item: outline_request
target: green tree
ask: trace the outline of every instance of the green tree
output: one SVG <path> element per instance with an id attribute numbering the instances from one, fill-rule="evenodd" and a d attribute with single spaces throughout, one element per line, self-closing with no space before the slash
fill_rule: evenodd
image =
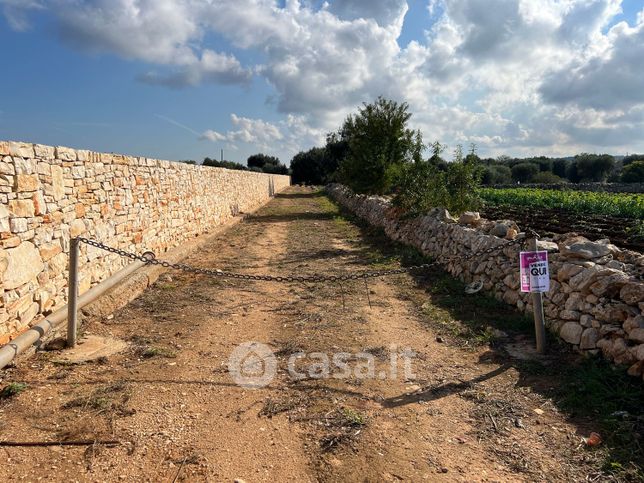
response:
<path id="1" fill-rule="evenodd" d="M 495 185 L 510 184 L 513 182 L 511 169 L 507 166 L 503 165 L 492 165 L 484 168 L 482 175 L 482 183 L 486 185 Z"/>
<path id="2" fill-rule="evenodd" d="M 615 159 L 611 156 L 607 154 L 598 155 L 596 154 L 582 153 L 575 156 L 575 159 L 577 167 L 577 173 L 582 181 L 600 182 L 604 182 L 615 168 Z"/>
<path id="3" fill-rule="evenodd" d="M 304 152 L 300 152 L 295 155 L 291 161 L 290 165 L 292 174 L 292 183 L 302 183 L 310 185 L 318 185 L 326 183 L 324 170 L 325 156 L 325 148 L 316 147 Z"/>
<path id="4" fill-rule="evenodd" d="M 530 182 L 535 175 L 539 172 L 539 167 L 533 163 L 527 162 L 522 162 L 515 165 L 511 168 L 512 178 L 516 181 L 521 183 L 525 183 Z"/>
<path id="5" fill-rule="evenodd" d="M 635 160 L 637 161 L 632 161 L 627 165 L 624 168 L 621 175 L 621 181 L 627 183 L 644 183 L 644 160 Z"/>
<path id="6" fill-rule="evenodd" d="M 340 169 L 341 180 L 357 193 L 388 193 L 401 173 L 404 165 L 411 162 L 420 162 L 423 146 L 421 133 L 406 127 L 411 115 L 408 111 L 408 105 L 379 97 L 376 101 L 370 104 L 363 104 L 356 115 L 349 115 L 342 128 L 344 138 L 348 143 L 348 154 L 341 162 Z"/>
<path id="7" fill-rule="evenodd" d="M 254 170 L 253 168 L 257 168 L 263 172 L 274 174 L 288 174 L 289 172 L 288 168 L 280 162 L 279 158 L 259 153 L 260 154 L 255 154 L 248 157 L 247 162 L 248 167 Z"/>

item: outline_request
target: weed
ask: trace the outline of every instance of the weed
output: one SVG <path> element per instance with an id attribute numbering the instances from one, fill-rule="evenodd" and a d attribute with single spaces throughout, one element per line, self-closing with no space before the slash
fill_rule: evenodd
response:
<path id="1" fill-rule="evenodd" d="M 5 386 L 0 393 L 0 399 L 7 399 L 20 393 L 24 391 L 27 387 L 26 383 L 13 382 Z"/>
<path id="2" fill-rule="evenodd" d="M 158 347 L 153 346 L 145 348 L 142 354 L 143 358 L 161 357 L 170 358 L 174 358 L 177 356 L 175 351 L 164 347 Z"/>

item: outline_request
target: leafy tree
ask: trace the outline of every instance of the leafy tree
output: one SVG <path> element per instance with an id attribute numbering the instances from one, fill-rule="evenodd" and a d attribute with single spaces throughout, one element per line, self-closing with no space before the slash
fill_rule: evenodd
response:
<path id="1" fill-rule="evenodd" d="M 432 154 L 428 161 L 435 165 L 439 165 L 445 163 L 445 160 L 440 155 L 447 149 L 447 145 L 443 145 L 437 140 L 430 145 L 430 149 Z"/>
<path id="2" fill-rule="evenodd" d="M 305 152 L 300 152 L 293 157 L 290 164 L 292 172 L 292 183 L 302 183 L 312 185 L 320 185 L 326 182 L 324 169 L 325 159 L 325 148 L 321 148 L 317 147 Z"/>
<path id="3" fill-rule="evenodd" d="M 511 169 L 507 166 L 503 165 L 492 165 L 484 168 L 482 174 L 482 183 L 487 185 L 506 184 L 510 184 L 513 182 Z"/>
<path id="4" fill-rule="evenodd" d="M 552 173 L 562 178 L 566 178 L 566 173 L 569 162 L 568 160 L 562 158 L 560 159 L 554 159 L 552 163 Z"/>
<path id="5" fill-rule="evenodd" d="M 266 155 L 262 153 L 258 153 L 250 156 L 247 159 L 247 165 L 249 168 L 256 167 L 263 169 L 265 165 L 277 165 L 281 164 L 279 159 L 277 157 Z"/>
<path id="6" fill-rule="evenodd" d="M 621 177 L 621 181 L 627 183 L 644 183 L 644 160 L 636 160 L 631 162 L 624 167 Z"/>
<path id="7" fill-rule="evenodd" d="M 421 133 L 407 128 L 407 124 L 411 116 L 407 103 L 399 103 L 379 97 L 376 101 L 370 104 L 363 104 L 356 115 L 351 115 L 346 119 L 342 129 L 344 139 L 348 141 L 348 154 L 341 162 L 340 172 L 341 180 L 356 192 L 363 193 L 387 193 L 391 189 L 406 163 L 420 162 L 423 146 Z"/>
<path id="8" fill-rule="evenodd" d="M 194 160 L 180 160 L 179 162 L 186 164 L 192 165 L 196 165 L 196 161 Z"/>
<path id="9" fill-rule="evenodd" d="M 248 170 L 248 168 L 242 164 L 231 161 L 223 160 L 225 161 L 220 161 L 206 157 L 202 163 L 204 166 L 217 167 L 236 170 Z"/>
<path id="10" fill-rule="evenodd" d="M 639 161 L 644 161 L 644 154 L 634 154 L 626 156 L 625 156 L 622 161 L 623 166 L 625 167 L 632 163 L 632 162 Z"/>
<path id="11" fill-rule="evenodd" d="M 259 168 L 262 172 L 274 174 L 288 174 L 288 168 L 283 164 L 280 161 L 277 157 L 266 155 L 262 153 L 250 155 L 247 161 L 248 168 Z"/>
<path id="12" fill-rule="evenodd" d="M 515 165 L 511 168 L 512 178 L 516 181 L 521 183 L 525 183 L 530 182 L 535 175 L 539 172 L 538 166 L 530 162 L 522 162 Z"/>
<path id="13" fill-rule="evenodd" d="M 611 156 L 607 154 L 597 155 L 595 154 L 583 153 L 575 156 L 575 159 L 577 167 L 577 175 L 584 181 L 605 182 L 608 177 L 615 167 L 615 159 Z"/>

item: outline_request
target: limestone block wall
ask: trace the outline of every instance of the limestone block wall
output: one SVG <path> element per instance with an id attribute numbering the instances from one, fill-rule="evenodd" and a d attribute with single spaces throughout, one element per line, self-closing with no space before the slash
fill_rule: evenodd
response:
<path id="1" fill-rule="evenodd" d="M 136 252 L 151 250 L 158 254 L 229 220 L 238 213 L 251 211 L 267 201 L 273 192 L 278 192 L 290 184 L 290 177 L 193 165 L 154 159 L 0 140 L 0 303 L 0 343 L 6 342 L 66 303 L 67 269 L 70 237 L 82 235 L 121 249 Z M 115 255 L 81 244 L 80 292 L 84 292 L 125 265 L 127 261 Z"/>
<path id="2" fill-rule="evenodd" d="M 565 234 L 552 239 L 539 241 L 540 249 L 549 251 L 549 264 L 551 276 L 551 290 L 543 296 L 548 328 L 580 352 L 601 353 L 608 359 L 618 364 L 627 366 L 629 374 L 644 378 L 644 255 L 616 247 L 607 240 L 593 242 L 573 234 Z M 417 248 L 425 254 L 441 261 L 448 272 L 466 282 L 481 281 L 486 292 L 528 314 L 532 313 L 531 295 L 520 292 L 518 259 L 520 248 L 514 246 L 473 260 L 464 260 L 464 256 L 483 249 L 499 246 L 520 234 L 517 225 L 510 220 L 494 221 L 482 219 L 475 213 L 466 213 L 457 220 L 450 217 L 446 210 L 437 209 L 425 216 L 411 219 L 400 219 L 388 200 L 381 197 L 356 195 L 342 185 L 330 185 L 326 191 L 340 204 L 373 225 L 383 228 L 389 237 Z"/>

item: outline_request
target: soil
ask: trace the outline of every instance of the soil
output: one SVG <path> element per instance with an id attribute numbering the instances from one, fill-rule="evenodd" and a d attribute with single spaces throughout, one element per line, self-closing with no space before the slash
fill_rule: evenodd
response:
<path id="1" fill-rule="evenodd" d="M 599 461 L 584 446 L 582 438 L 594 429 L 564 416 L 543 391 L 558 382 L 537 376 L 527 378 L 518 363 L 497 345 L 457 343 L 431 321 L 445 310 L 434 306 L 423 279 L 404 275 L 342 283 L 302 284 L 236 280 L 170 271 L 137 299 L 108 317 L 84 320 L 83 332 L 127 340 L 128 350 L 95 362 L 79 365 L 60 365 L 60 351 L 41 352 L 2 374 L 3 383 L 26 382 L 27 389 L 0 402 L 0 440 L 41 442 L 91 440 L 97 443 L 83 446 L 0 447 L 0 481 L 394 481 L 577 481 L 600 476 Z M 294 186 L 240 224 L 221 234 L 184 261 L 188 265 L 254 274 L 311 274 L 361 271 L 388 263 L 361 228 L 338 215 L 337 208 L 318 192 Z M 278 374 L 265 388 L 238 387 L 228 372 L 228 359 L 237 345 L 251 340 L 268 345 L 277 356 Z M 346 353 L 351 376 L 339 378 L 338 367 L 330 367 L 336 377 L 321 378 L 307 363 L 320 361 L 319 356 L 299 357 L 314 352 L 328 355 Z M 289 374 L 288 361 L 296 357 L 300 374 L 312 371 L 301 380 Z M 373 355 L 373 377 L 359 377 L 369 370 L 364 352 Z M 403 361 L 409 359 L 412 373 L 406 373 Z M 392 370 L 392 358 L 398 362 L 396 375 Z"/>

